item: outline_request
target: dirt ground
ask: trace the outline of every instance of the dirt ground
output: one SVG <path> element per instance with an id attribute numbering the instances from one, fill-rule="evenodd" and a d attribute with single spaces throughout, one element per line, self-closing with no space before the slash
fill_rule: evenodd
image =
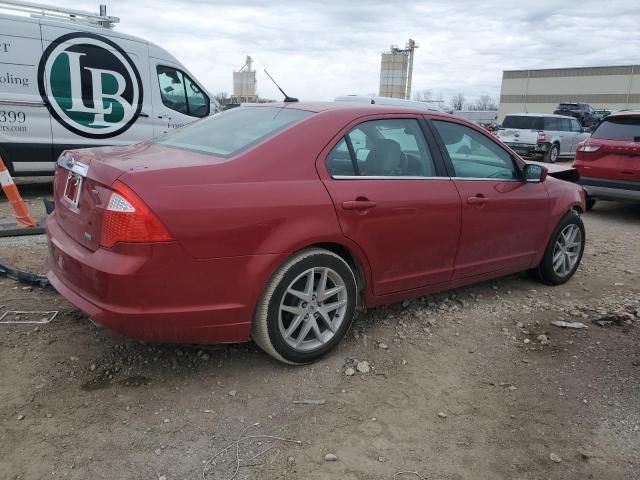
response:
<path id="1" fill-rule="evenodd" d="M 572 281 L 560 287 L 545 287 L 522 274 L 362 313 L 341 345 L 323 360 L 309 366 L 295 368 L 278 364 L 252 344 L 208 347 L 141 344 L 97 327 L 53 291 L 28 287 L 0 278 L 0 315 L 6 310 L 59 310 L 53 322 L 40 325 L 0 325 L 0 477 L 4 479 L 276 479 L 640 479 L 640 205 L 601 202 L 584 216 L 588 238 L 583 264 Z M 42 273 L 46 249 L 45 238 L 0 239 L 0 261 Z M 39 197 L 50 195 L 48 184 L 23 186 L 30 204 L 40 213 Z M 579 330 L 553 327 L 551 320 L 582 321 L 588 328 Z M 0 223 L 10 218 L 6 202 L 0 204 Z"/>

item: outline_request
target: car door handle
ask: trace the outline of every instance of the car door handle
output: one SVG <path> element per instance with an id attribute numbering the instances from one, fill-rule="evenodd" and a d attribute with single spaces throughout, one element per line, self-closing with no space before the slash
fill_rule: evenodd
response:
<path id="1" fill-rule="evenodd" d="M 138 117 L 147 118 L 149 118 L 149 114 L 143 112 L 139 112 L 141 113 L 138 113 Z"/>
<path id="2" fill-rule="evenodd" d="M 344 201 L 342 204 L 342 208 L 345 210 L 367 210 L 373 208 L 377 206 L 377 202 L 366 199 L 358 199 L 350 201 Z"/>
<path id="3" fill-rule="evenodd" d="M 479 194 L 475 196 L 471 196 L 467 198 L 467 203 L 471 205 L 482 205 L 486 204 L 489 200 L 488 198 L 480 194 Z"/>

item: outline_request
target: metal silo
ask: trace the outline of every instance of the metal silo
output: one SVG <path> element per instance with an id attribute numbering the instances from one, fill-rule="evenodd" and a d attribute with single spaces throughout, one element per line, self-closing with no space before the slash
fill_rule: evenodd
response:
<path id="1" fill-rule="evenodd" d="M 386 97 L 405 99 L 410 99 L 414 51 L 419 46 L 410 38 L 404 50 L 392 45 L 389 52 L 382 53 L 381 60 L 380 86 L 379 95 Z"/>
<path id="2" fill-rule="evenodd" d="M 255 102 L 257 99 L 256 87 L 257 83 L 256 78 L 256 72 L 250 68 L 253 62 L 251 57 L 247 55 L 245 65 L 238 71 L 233 71 L 233 92 L 232 101 L 237 103 L 248 102 Z"/>

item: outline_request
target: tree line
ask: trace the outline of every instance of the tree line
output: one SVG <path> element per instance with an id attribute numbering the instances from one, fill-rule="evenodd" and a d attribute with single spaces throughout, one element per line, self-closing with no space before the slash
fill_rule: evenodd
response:
<path id="1" fill-rule="evenodd" d="M 415 92 L 413 98 L 414 100 L 424 102 L 436 102 L 441 104 L 445 110 L 449 110 L 458 111 L 462 110 L 485 111 L 498 110 L 498 102 L 497 98 L 486 95 L 482 95 L 474 101 L 468 101 L 462 92 L 457 93 L 445 99 L 444 93 L 439 91 L 435 91 L 431 89 L 422 89 Z"/>

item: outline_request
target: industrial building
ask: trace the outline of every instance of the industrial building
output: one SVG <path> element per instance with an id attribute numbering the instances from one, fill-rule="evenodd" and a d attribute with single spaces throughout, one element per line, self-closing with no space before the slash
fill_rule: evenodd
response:
<path id="1" fill-rule="evenodd" d="M 411 89 L 414 53 L 418 45 L 410 38 L 406 45 L 405 49 L 400 49 L 394 45 L 390 46 L 390 51 L 382 53 L 381 58 L 381 66 L 379 96 L 386 97 L 405 99 L 410 99 L 411 95 Z"/>
<path id="2" fill-rule="evenodd" d="M 253 61 L 251 57 L 247 56 L 243 67 L 239 70 L 233 72 L 233 94 L 231 98 L 231 103 L 249 103 L 257 101 L 257 89 L 256 72 L 252 68 Z"/>
<path id="3" fill-rule="evenodd" d="M 612 66 L 503 71 L 498 119 L 500 123 L 506 114 L 523 112 L 536 113 L 552 113 L 560 102 L 585 102 L 597 109 L 620 110 L 625 109 L 640 108 L 640 65 L 627 65 L 623 66 Z"/>

